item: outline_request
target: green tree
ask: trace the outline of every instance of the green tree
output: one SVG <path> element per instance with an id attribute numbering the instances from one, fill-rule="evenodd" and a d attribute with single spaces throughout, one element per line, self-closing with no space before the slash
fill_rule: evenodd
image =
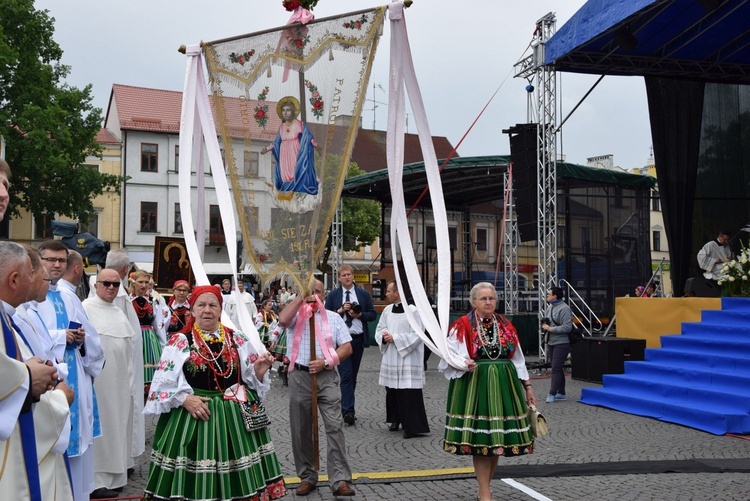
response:
<path id="1" fill-rule="evenodd" d="M 380 203 L 372 200 L 348 197 L 342 197 L 343 251 L 357 251 L 366 245 L 370 245 L 380 236 L 382 223 Z M 327 267 L 332 249 L 332 236 L 329 230 L 327 245 L 320 263 L 323 270 Z M 351 162 L 347 175 L 347 179 L 366 173 L 355 162 Z"/>
<path id="2" fill-rule="evenodd" d="M 36 11 L 32 0 L 4 0 L 0 19 L 0 135 L 6 140 L 6 159 L 13 170 L 12 209 L 16 215 L 19 208 L 25 208 L 37 217 L 46 212 L 52 212 L 86 221 L 93 211 L 92 198 L 106 190 L 119 190 L 124 178 L 97 172 L 81 165 L 89 155 L 101 156 L 101 148 L 95 139 L 102 122 L 101 110 L 92 106 L 91 85 L 79 90 L 62 82 L 71 70 L 60 62 L 63 52 L 59 45 L 53 40 L 54 20 L 46 10 Z"/>

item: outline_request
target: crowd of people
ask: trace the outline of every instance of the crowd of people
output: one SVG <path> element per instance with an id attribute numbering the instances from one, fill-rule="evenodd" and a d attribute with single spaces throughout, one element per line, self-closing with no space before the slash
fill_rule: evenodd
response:
<path id="1" fill-rule="evenodd" d="M 302 497 L 316 490 L 319 478 L 310 416 L 320 414 L 326 432 L 328 483 L 334 496 L 355 496 L 343 426 L 356 426 L 356 385 L 364 350 L 370 343 L 370 323 L 377 319 L 371 293 L 355 284 L 350 266 L 339 267 L 339 286 L 326 295 L 322 282 L 316 280 L 309 295 L 283 288 L 254 295 L 239 282 L 234 293 L 230 281 L 217 285 L 192 286 L 184 280 L 174 280 L 168 300 L 156 291 L 153 276 L 145 271 L 130 272 L 130 258 L 124 249 L 109 251 L 105 265 L 91 280 L 91 296 L 82 300 L 75 293 L 85 274 L 81 255 L 52 239 L 35 248 L 0 240 L 0 291 L 3 337 L 0 354 L 0 442 L 7 454 L 0 476 L 0 492 L 12 492 L 17 499 L 65 501 L 116 497 L 126 484 L 138 457 L 146 451 L 144 415 L 157 416 L 144 499 L 229 499 L 262 500 L 282 498 L 287 491 L 270 432 L 264 400 L 271 388 L 269 371 L 276 360 L 289 390 L 290 437 L 295 471 L 301 481 L 295 494 Z M 533 452 L 533 441 L 525 406 L 536 403 L 515 328 L 506 317 L 495 313 L 497 298 L 493 285 L 484 282 L 471 289 L 472 311 L 452 324 L 448 344 L 465 366 L 458 369 L 441 363 L 441 369 L 450 380 L 443 450 L 473 457 L 481 500 L 492 498 L 489 488 L 499 457 Z M 385 388 L 383 420 L 407 439 L 430 433 L 423 397 L 425 348 L 419 334 L 419 313 L 408 297 L 402 297 L 394 281 L 386 289 L 387 305 L 372 335 L 382 355 L 379 383 Z M 239 307 L 246 308 L 258 331 L 260 344 L 237 328 Z M 7 208 L 10 168 L 0 161 L 0 219 Z M 407 310 L 416 318 L 416 324 L 407 320 Z"/>

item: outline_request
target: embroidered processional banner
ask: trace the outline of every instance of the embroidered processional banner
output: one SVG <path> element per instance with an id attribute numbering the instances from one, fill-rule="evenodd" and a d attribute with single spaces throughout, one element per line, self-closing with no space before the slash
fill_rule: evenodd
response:
<path id="1" fill-rule="evenodd" d="M 202 44 L 224 150 L 224 163 L 229 174 L 244 243 L 245 259 L 265 281 L 287 273 L 303 291 L 310 291 L 315 265 L 323 252 L 348 168 L 374 56 L 383 25 L 386 8 L 382 7 L 314 21 L 308 12 L 292 24 L 255 34 Z"/>

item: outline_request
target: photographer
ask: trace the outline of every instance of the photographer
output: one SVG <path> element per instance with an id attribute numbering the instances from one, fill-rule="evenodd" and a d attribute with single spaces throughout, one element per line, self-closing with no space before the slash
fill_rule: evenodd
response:
<path id="1" fill-rule="evenodd" d="M 571 349 L 568 334 L 573 330 L 573 315 L 571 309 L 563 300 L 563 290 L 559 287 L 553 287 L 547 293 L 546 300 L 550 304 L 549 317 L 542 320 L 541 329 L 548 333 L 549 339 L 547 345 L 547 358 L 551 363 L 551 385 L 549 393 L 546 399 L 546 403 L 552 403 L 558 400 L 566 400 L 565 379 L 563 372 L 563 366 Z"/>
<path id="2" fill-rule="evenodd" d="M 354 425 L 356 419 L 355 414 L 355 392 L 358 373 L 365 347 L 369 346 L 369 336 L 368 322 L 375 320 L 376 316 L 374 305 L 370 294 L 362 288 L 354 285 L 354 277 L 352 268 L 348 265 L 344 265 L 339 268 L 338 275 L 341 286 L 330 293 L 327 297 L 325 303 L 325 308 L 338 313 L 345 321 L 352 339 L 352 355 L 339 366 L 341 380 L 342 412 L 344 420 L 347 425 Z"/>

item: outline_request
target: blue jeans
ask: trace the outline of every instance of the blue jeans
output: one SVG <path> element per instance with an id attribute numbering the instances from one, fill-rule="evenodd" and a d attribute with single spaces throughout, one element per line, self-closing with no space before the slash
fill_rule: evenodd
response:
<path id="1" fill-rule="evenodd" d="M 551 385 L 549 395 L 566 394 L 565 385 L 565 379 L 563 371 L 563 367 L 571 348 L 569 342 L 557 345 L 548 345 L 548 358 L 551 362 Z"/>
<path id="2" fill-rule="evenodd" d="M 360 335 L 353 335 L 351 345 L 353 350 L 352 355 L 342 362 L 339 366 L 342 408 L 342 415 L 355 414 L 355 393 L 358 373 L 360 367 L 364 349 L 364 334 Z"/>

